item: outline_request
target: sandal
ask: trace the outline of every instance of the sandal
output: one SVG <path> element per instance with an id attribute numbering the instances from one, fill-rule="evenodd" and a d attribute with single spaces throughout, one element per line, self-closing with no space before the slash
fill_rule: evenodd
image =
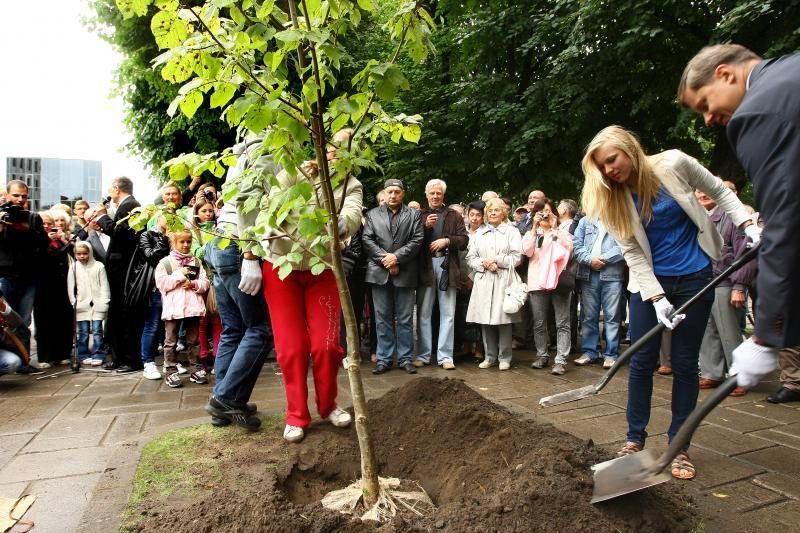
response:
<path id="1" fill-rule="evenodd" d="M 690 461 L 686 453 L 679 453 L 673 460 L 671 464 L 671 473 L 674 478 L 681 480 L 691 480 L 695 478 L 696 470 L 694 466 Z"/>
<path id="2" fill-rule="evenodd" d="M 617 457 L 623 457 L 642 451 L 642 445 L 636 442 L 628 441 L 622 447 L 617 453 Z"/>
<path id="3" fill-rule="evenodd" d="M 672 371 L 671 366 L 663 365 L 658 368 L 657 373 L 664 376 L 672 375 Z"/>

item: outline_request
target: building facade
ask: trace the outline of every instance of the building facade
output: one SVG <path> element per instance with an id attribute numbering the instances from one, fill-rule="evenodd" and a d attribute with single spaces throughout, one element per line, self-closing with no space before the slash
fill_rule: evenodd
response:
<path id="1" fill-rule="evenodd" d="M 61 202 L 72 206 L 75 200 L 83 198 L 93 204 L 101 200 L 102 190 L 102 161 L 67 159 L 16 157 L 8 157 L 6 161 L 6 182 L 13 180 L 21 180 L 29 186 L 30 210 L 41 211 Z"/>

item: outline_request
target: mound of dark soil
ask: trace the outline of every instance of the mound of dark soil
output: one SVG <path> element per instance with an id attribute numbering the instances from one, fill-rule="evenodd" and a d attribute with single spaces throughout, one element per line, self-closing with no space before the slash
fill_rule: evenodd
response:
<path id="1" fill-rule="evenodd" d="M 438 507 L 433 515 L 422 518 L 398 516 L 391 523 L 380 525 L 353 519 L 325 509 L 318 502 L 326 492 L 345 487 L 360 476 L 359 453 L 354 430 L 339 430 L 326 423 L 313 424 L 300 445 L 284 444 L 278 431 L 264 432 L 230 454 L 211 449 L 202 451 L 217 459 L 215 489 L 198 495 L 144 502 L 137 531 L 428 531 L 433 529 L 451 531 L 689 531 L 697 521 L 694 504 L 675 484 L 667 484 L 593 506 L 591 465 L 610 458 L 607 452 L 547 425 L 540 425 L 485 399 L 460 381 L 420 378 L 369 403 L 369 414 L 382 476 L 419 481 Z"/>

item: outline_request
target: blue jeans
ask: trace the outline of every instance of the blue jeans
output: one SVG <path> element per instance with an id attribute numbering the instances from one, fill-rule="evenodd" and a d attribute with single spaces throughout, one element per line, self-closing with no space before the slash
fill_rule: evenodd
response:
<path id="1" fill-rule="evenodd" d="M 457 289 L 452 287 L 445 291 L 438 290 L 438 284 L 442 273 L 441 264 L 448 258 L 444 257 L 431 257 L 434 278 L 432 287 L 418 287 L 417 292 L 417 298 L 418 312 L 417 316 L 419 333 L 418 338 L 418 350 L 417 359 L 430 364 L 432 353 L 432 314 L 435 301 L 438 299 L 439 309 L 439 332 L 437 346 L 437 362 L 440 366 L 445 362 L 453 362 L 453 352 L 455 317 L 455 310 L 457 294 Z"/>
<path id="2" fill-rule="evenodd" d="M 412 362 L 413 348 L 413 312 L 415 288 L 395 287 L 390 281 L 385 285 L 371 285 L 374 308 L 377 337 L 377 347 L 376 354 L 379 362 L 387 366 L 392 367 L 393 354 L 396 350 L 398 354 L 398 365 L 402 366 Z"/>
<path id="3" fill-rule="evenodd" d="M 699 351 L 714 298 L 714 292 L 710 291 L 686 311 L 686 318 L 673 330 L 671 352 L 673 377 L 672 396 L 672 418 L 668 433 L 670 442 L 696 405 L 699 389 L 698 367 Z M 659 364 L 659 352 L 662 336 L 657 336 L 634 354 L 630 364 L 627 414 L 628 428 L 627 440 L 643 445 L 648 435 L 646 429 L 650 415 L 653 384 L 653 374 Z M 712 280 L 711 266 L 695 273 L 682 276 L 657 276 L 658 280 L 665 292 L 665 296 L 676 309 L 694 296 Z M 631 339 L 635 342 L 658 323 L 652 302 L 642 301 L 640 293 L 632 293 L 630 300 L 630 321 Z"/>
<path id="4" fill-rule="evenodd" d="M 16 354 L 4 349 L 0 349 L 0 375 L 11 374 L 17 371 L 22 364 L 21 358 Z"/>
<path id="5" fill-rule="evenodd" d="M 28 279 L 17 276 L 0 277 L 0 290 L 2 290 L 6 300 L 13 310 L 20 315 L 22 322 L 15 332 L 17 336 L 23 344 L 28 352 L 30 352 L 30 326 L 35 294 L 35 283 L 32 279 Z"/>
<path id="6" fill-rule="evenodd" d="M 105 359 L 103 332 L 103 320 L 77 321 L 78 330 L 77 349 L 77 356 L 81 361 L 94 358 Z M 92 349 L 89 348 L 89 336 L 92 335 Z"/>
<path id="7" fill-rule="evenodd" d="M 213 274 L 213 284 L 222 326 L 222 331 L 214 366 L 216 381 L 213 391 L 214 396 L 227 402 L 239 405 L 246 403 L 249 399 L 267 354 L 274 345 L 271 327 L 264 298 L 262 293 L 252 296 L 245 294 L 239 289 L 241 265 L 241 256 L 237 243 L 231 242 L 224 250 L 218 247 L 219 238 L 205 244 L 205 259 Z"/>
<path id="8" fill-rule="evenodd" d="M 597 360 L 599 356 L 597 349 L 599 334 L 599 320 L 601 307 L 603 312 L 604 335 L 606 342 L 604 357 L 616 359 L 619 354 L 619 331 L 621 323 L 620 300 L 624 288 L 622 280 L 614 281 L 600 279 L 600 272 L 591 271 L 589 280 L 581 280 L 581 307 L 583 315 L 581 321 L 581 351 L 593 360 Z"/>
<path id="9" fill-rule="evenodd" d="M 154 362 L 158 343 L 160 338 L 160 330 L 162 323 L 161 319 L 162 311 L 162 296 L 159 290 L 150 293 L 149 303 L 141 339 L 141 346 L 140 351 L 142 363 Z"/>

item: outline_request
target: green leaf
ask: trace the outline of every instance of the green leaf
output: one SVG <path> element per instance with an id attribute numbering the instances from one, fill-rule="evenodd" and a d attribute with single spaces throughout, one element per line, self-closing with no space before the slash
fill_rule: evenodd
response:
<path id="1" fill-rule="evenodd" d="M 291 29 L 284 30 L 275 34 L 275 38 L 283 42 L 288 46 L 289 45 L 295 46 L 302 38 L 302 32 L 296 29 L 290 28 Z"/>
<path id="2" fill-rule="evenodd" d="M 200 54 L 200 61 L 195 63 L 195 71 L 197 75 L 207 80 L 215 79 L 220 71 L 222 64 L 220 60 L 209 53 L 204 52 Z"/>
<path id="3" fill-rule="evenodd" d="M 180 46 L 188 36 L 191 28 L 188 23 L 180 19 L 174 11 L 160 11 L 153 16 L 151 23 L 151 30 L 159 48 L 174 48 Z"/>
<path id="4" fill-rule="evenodd" d="M 222 82 L 215 85 L 215 90 L 210 99 L 210 108 L 219 108 L 227 104 L 234 95 L 236 91 L 235 86 L 229 83 Z"/>
<path id="5" fill-rule="evenodd" d="M 147 14 L 148 7 L 151 3 L 151 0 L 116 0 L 116 4 L 124 19 L 128 19 L 135 15 L 136 16 L 143 16 Z"/>
<path id="6" fill-rule="evenodd" d="M 319 275 L 323 273 L 325 269 L 325 264 L 320 262 L 312 266 L 311 267 L 310 272 L 311 270 L 312 275 Z"/>
<path id="7" fill-rule="evenodd" d="M 390 101 L 396 96 L 398 89 L 396 85 L 386 78 L 377 76 L 373 78 L 375 82 L 375 89 L 378 96 L 381 100 Z"/>
<path id="8" fill-rule="evenodd" d="M 280 267 L 279 270 L 278 275 L 281 280 L 283 280 L 292 272 L 293 268 L 291 264 L 290 263 L 286 263 Z"/>
<path id="9" fill-rule="evenodd" d="M 298 225 L 298 229 L 303 236 L 307 238 L 314 236 L 318 234 L 322 231 L 324 227 L 324 223 L 320 221 L 315 218 L 308 217 L 304 217 L 299 220 Z"/>
<path id="10" fill-rule="evenodd" d="M 230 244 L 231 240 L 227 238 L 221 238 L 218 243 L 219 249 L 223 249 L 227 248 Z"/>
<path id="11" fill-rule="evenodd" d="M 404 127 L 402 133 L 402 137 L 407 141 L 414 143 L 418 143 L 420 139 L 421 135 L 421 129 L 419 125 L 415 124 L 409 124 Z"/>
<path id="12" fill-rule="evenodd" d="M 261 20 L 267 20 L 270 16 L 274 8 L 274 0 L 264 0 L 264 1 L 259 9 L 255 16 Z"/>
<path id="13" fill-rule="evenodd" d="M 301 262 L 303 258 L 302 254 L 298 253 L 290 253 L 286 255 L 286 256 L 288 260 L 289 261 L 293 263 L 299 263 Z"/>
<path id="14" fill-rule="evenodd" d="M 229 13 L 232 19 L 239 25 L 244 25 L 247 21 L 247 20 L 243 13 L 234 5 L 229 8 Z"/>
<path id="15" fill-rule="evenodd" d="M 192 73 L 192 61 L 185 56 L 178 57 L 174 57 L 167 62 L 161 70 L 161 75 L 163 79 L 172 83 L 181 83 L 189 78 Z"/>
<path id="16" fill-rule="evenodd" d="M 377 7 L 373 0 L 358 0 L 358 4 L 360 8 L 366 11 L 374 11 Z"/>
<path id="17" fill-rule="evenodd" d="M 192 118 L 197 110 L 203 102 L 203 96 L 201 92 L 197 90 L 184 95 L 184 98 L 179 105 L 181 111 L 188 119 Z"/>

